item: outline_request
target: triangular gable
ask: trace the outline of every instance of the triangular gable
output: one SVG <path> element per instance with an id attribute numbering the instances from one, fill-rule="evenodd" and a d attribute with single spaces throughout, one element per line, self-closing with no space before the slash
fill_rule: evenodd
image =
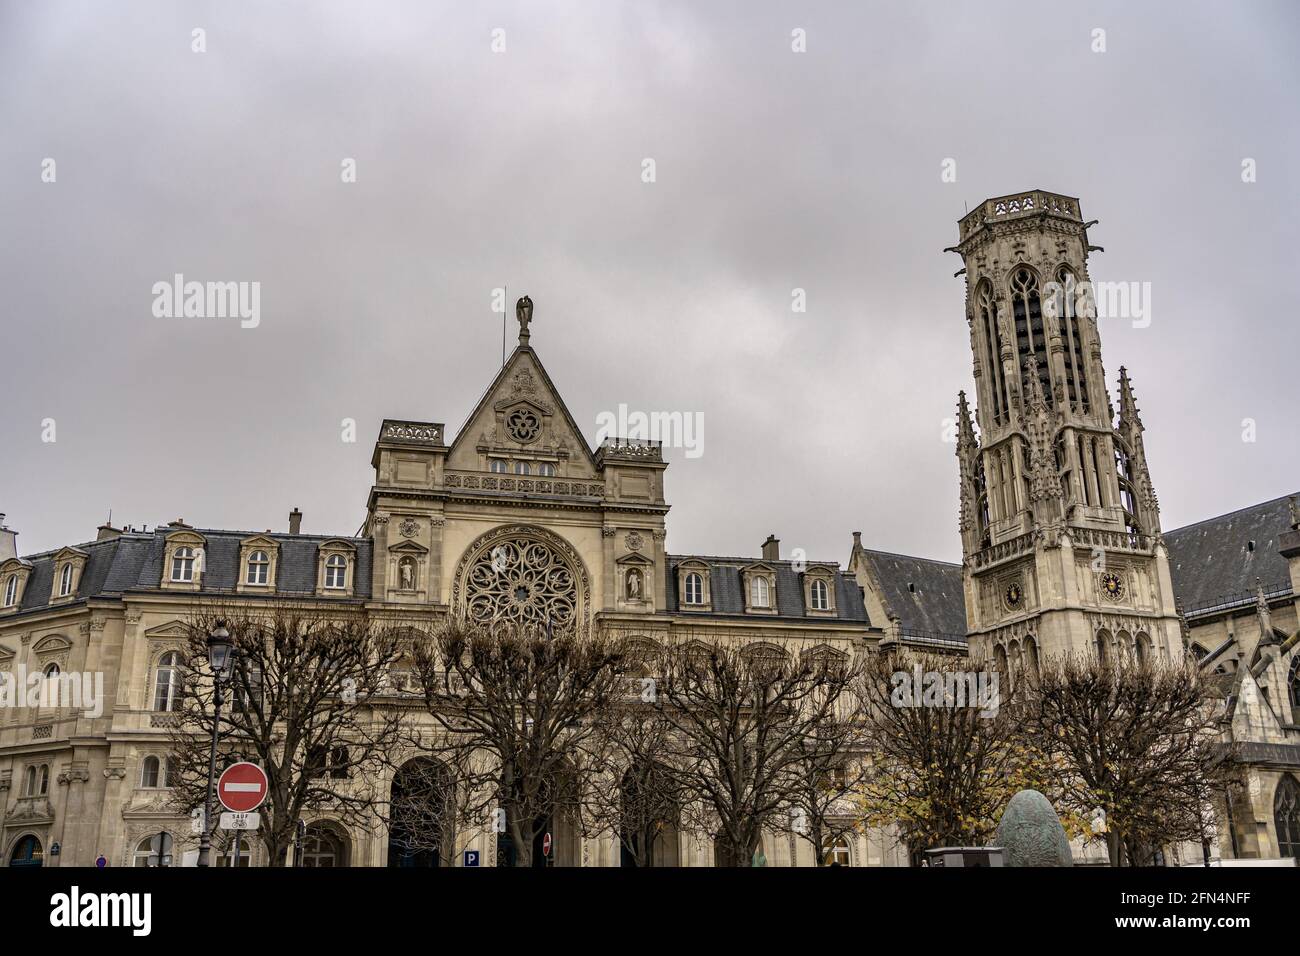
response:
<path id="1" fill-rule="evenodd" d="M 400 553 L 427 554 L 429 549 L 413 541 L 405 540 L 389 547 L 389 552 Z"/>
<path id="2" fill-rule="evenodd" d="M 616 559 L 615 563 L 619 565 L 635 565 L 644 566 L 653 565 L 654 561 L 636 552 L 631 552 L 621 557 Z"/>
<path id="3" fill-rule="evenodd" d="M 183 621 L 176 620 L 156 626 L 145 631 L 145 637 L 156 639 L 171 639 L 186 638 L 190 632 L 187 626 Z"/>
<path id="4" fill-rule="evenodd" d="M 515 446 L 522 451 L 537 451 L 544 454 L 550 449 L 565 449 L 568 453 L 568 477 L 593 478 L 598 474 L 591 449 L 537 355 L 529 346 L 518 346 L 500 370 L 458 433 L 448 452 L 446 465 L 449 469 L 476 470 L 480 467 L 477 447 L 482 444 Z M 537 441 L 524 445 L 515 444 L 503 436 L 498 442 L 498 414 L 516 405 L 531 407 L 550 421 L 547 430 Z"/>

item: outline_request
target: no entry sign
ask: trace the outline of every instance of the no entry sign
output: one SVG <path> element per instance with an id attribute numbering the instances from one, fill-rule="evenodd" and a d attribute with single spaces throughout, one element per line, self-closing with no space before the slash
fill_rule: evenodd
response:
<path id="1" fill-rule="evenodd" d="M 259 766 L 246 762 L 239 762 L 230 766 L 221 774 L 217 786 L 218 799 L 227 810 L 236 813 L 247 813 L 256 809 L 265 800 L 268 790 L 268 781 L 265 773 Z"/>

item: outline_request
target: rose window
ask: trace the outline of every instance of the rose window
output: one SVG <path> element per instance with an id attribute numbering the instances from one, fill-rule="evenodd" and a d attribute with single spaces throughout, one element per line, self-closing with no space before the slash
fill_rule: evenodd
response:
<path id="1" fill-rule="evenodd" d="M 470 619 L 480 623 L 504 623 L 564 626 L 572 624 L 577 616 L 578 596 L 574 571 L 567 561 L 547 544 L 521 535 L 501 539 L 475 556 L 469 568 L 466 583 L 466 609 Z"/>
<path id="2" fill-rule="evenodd" d="M 522 443 L 528 443 L 537 439 L 541 431 L 541 422 L 533 411 L 527 408 L 516 408 L 508 414 L 505 421 L 508 434 L 516 441 Z"/>

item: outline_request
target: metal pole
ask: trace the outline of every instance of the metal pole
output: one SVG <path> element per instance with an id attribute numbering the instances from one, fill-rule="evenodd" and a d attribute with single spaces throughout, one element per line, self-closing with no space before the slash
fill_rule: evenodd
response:
<path id="1" fill-rule="evenodd" d="M 211 823 L 215 782 L 215 769 L 222 696 L 220 677 L 214 674 L 214 724 L 211 745 L 207 787 L 205 794 L 204 814 L 197 867 L 209 867 L 211 840 Z"/>

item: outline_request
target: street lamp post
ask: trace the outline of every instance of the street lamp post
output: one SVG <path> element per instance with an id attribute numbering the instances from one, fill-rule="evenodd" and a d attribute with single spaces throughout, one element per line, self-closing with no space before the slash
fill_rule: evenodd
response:
<path id="1" fill-rule="evenodd" d="M 212 671 L 214 691 L 214 718 L 207 785 L 205 791 L 204 812 L 197 866 L 209 867 L 216 758 L 222 700 L 222 685 L 230 674 L 232 659 L 232 642 L 224 621 L 218 620 L 207 639 L 209 665 Z"/>

